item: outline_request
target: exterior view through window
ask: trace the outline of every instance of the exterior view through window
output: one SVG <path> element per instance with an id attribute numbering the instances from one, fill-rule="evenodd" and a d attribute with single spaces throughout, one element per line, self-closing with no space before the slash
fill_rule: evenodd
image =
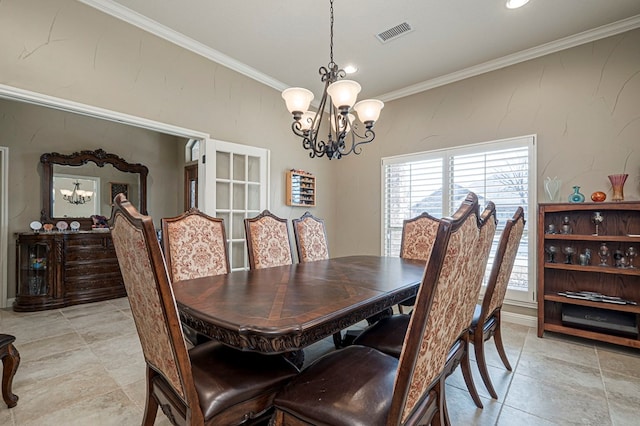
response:
<path id="1" fill-rule="evenodd" d="M 534 237 L 530 242 L 529 235 L 534 235 L 535 208 L 534 219 L 530 220 L 531 206 L 535 206 L 535 136 L 528 136 L 447 149 L 386 158 L 382 159 L 383 211 L 383 255 L 399 256 L 403 221 L 425 212 L 437 218 L 453 214 L 470 191 L 477 194 L 482 210 L 487 202 L 493 201 L 496 206 L 498 225 L 485 276 L 485 282 L 488 277 L 500 236 L 507 220 L 512 217 L 519 205 L 523 207 L 527 221 L 509 285 L 507 299 L 534 302 Z"/>

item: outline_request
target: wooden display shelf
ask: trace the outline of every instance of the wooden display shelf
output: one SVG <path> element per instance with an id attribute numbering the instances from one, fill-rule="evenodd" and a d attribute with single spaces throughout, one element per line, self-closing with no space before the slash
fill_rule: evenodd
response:
<path id="1" fill-rule="evenodd" d="M 638 314 L 640 314 L 640 306 L 628 304 L 619 304 L 599 302 L 581 299 L 575 299 L 556 294 L 544 294 L 544 300 L 566 304 L 570 304 L 610 310 L 624 312 L 628 312 Z"/>
<path id="2" fill-rule="evenodd" d="M 545 240 L 559 240 L 582 241 L 614 242 L 619 242 L 640 243 L 640 236 L 619 235 L 615 236 L 611 235 L 586 235 L 564 234 L 545 234 Z"/>
<path id="3" fill-rule="evenodd" d="M 306 172 L 291 170 L 286 173 L 286 183 L 287 187 L 286 196 L 286 204 L 289 206 L 295 206 L 314 207 L 316 204 L 316 178 L 311 174 Z"/>
<path id="4" fill-rule="evenodd" d="M 608 311 L 635 316 L 636 331 L 640 322 L 640 305 L 618 304 L 570 298 L 557 294 L 561 292 L 572 292 L 589 291 L 640 303 L 640 256 L 633 259 L 635 268 L 614 266 L 614 253 L 618 252 L 624 257 L 630 246 L 640 250 L 640 202 L 628 202 L 614 203 L 545 203 L 539 205 L 537 230 L 538 320 L 538 336 L 543 338 L 544 330 L 632 347 L 640 348 L 640 333 L 627 334 L 593 325 L 575 324 L 563 321 L 563 310 L 571 305 L 583 306 L 587 313 L 592 309 L 596 312 Z M 552 223 L 558 230 L 567 216 L 572 233 L 564 234 L 545 234 Z M 594 212 L 600 212 L 604 219 L 599 226 L 599 235 L 594 235 L 595 226 L 591 220 Z M 606 259 L 607 265 L 600 265 L 599 248 L 605 242 L 610 254 Z M 553 245 L 557 246 L 556 263 L 549 263 L 545 249 Z M 586 253 L 587 249 L 591 251 L 591 265 L 578 265 L 579 254 Z M 566 258 L 561 249 L 569 245 L 575 249 L 571 264 L 564 263 Z"/>
<path id="5" fill-rule="evenodd" d="M 640 348 L 640 340 L 629 337 L 618 336 L 607 333 L 601 332 L 566 326 L 565 325 L 546 322 L 544 326 L 545 331 L 555 332 L 573 336 L 595 340 L 603 342 L 621 345 L 636 348 Z"/>
<path id="6" fill-rule="evenodd" d="M 595 272 L 610 274 L 625 275 L 640 275 L 640 268 L 621 268 L 609 266 L 591 265 L 586 265 L 586 266 L 574 264 L 556 263 L 545 263 L 544 268 L 566 270 L 572 271 Z"/>

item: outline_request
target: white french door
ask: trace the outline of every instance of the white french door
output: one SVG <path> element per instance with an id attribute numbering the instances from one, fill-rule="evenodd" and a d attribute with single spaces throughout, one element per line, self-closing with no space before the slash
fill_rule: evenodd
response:
<path id="1" fill-rule="evenodd" d="M 232 271 L 248 269 L 247 251 L 244 228 L 244 219 L 258 215 L 263 210 L 269 208 L 269 150 L 245 145 L 209 139 L 205 143 L 205 159 L 202 165 L 204 170 L 203 188 L 201 188 L 201 209 L 211 215 L 224 219 L 226 228 L 229 259 Z"/>

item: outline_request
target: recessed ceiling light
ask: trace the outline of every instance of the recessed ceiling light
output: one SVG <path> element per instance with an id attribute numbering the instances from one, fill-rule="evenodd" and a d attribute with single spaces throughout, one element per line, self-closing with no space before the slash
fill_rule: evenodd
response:
<path id="1" fill-rule="evenodd" d="M 514 9 L 519 8 L 523 6 L 529 2 L 529 0 L 507 0 L 506 3 L 506 7 L 510 9 Z"/>
<path id="2" fill-rule="evenodd" d="M 349 64 L 350 65 L 345 66 L 344 69 L 345 73 L 350 74 L 356 73 L 358 70 L 357 66 Z"/>

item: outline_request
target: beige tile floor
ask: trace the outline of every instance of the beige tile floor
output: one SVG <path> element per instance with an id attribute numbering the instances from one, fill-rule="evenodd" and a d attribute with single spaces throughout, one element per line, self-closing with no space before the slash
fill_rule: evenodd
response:
<path id="1" fill-rule="evenodd" d="M 14 426 L 41 425 L 137 425 L 141 423 L 145 395 L 143 358 L 127 300 L 123 298 L 115 300 L 35 313 L 16 313 L 10 310 L 0 310 L 0 332 L 14 334 L 17 339 L 15 344 L 21 355 L 21 363 L 14 381 L 14 392 L 21 398 L 13 410 L 0 405 L 0 425 Z M 503 326 L 506 349 L 514 371 L 508 373 L 502 365 L 491 341 L 487 347 L 491 375 L 500 398 L 493 401 L 485 390 L 474 363 L 472 367 L 485 409 L 477 409 L 468 394 L 459 370 L 447 380 L 447 401 L 453 425 L 640 425 L 640 351 L 555 335 L 538 338 L 534 329 L 505 322 Z M 307 350 L 306 360 L 311 360 L 333 348 L 330 338 L 314 345 Z M 156 425 L 169 425 L 167 418 L 159 411 Z"/>

